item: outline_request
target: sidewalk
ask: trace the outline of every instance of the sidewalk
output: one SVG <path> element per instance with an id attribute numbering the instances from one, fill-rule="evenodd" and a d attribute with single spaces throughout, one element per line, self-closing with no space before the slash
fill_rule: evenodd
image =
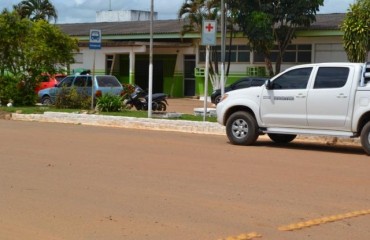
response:
<path id="1" fill-rule="evenodd" d="M 111 116 L 90 114 L 50 112 L 46 112 L 43 114 L 20 114 L 14 113 L 11 118 L 12 120 L 27 121 L 49 122 L 64 123 L 109 127 L 128 128 L 151 130 L 170 131 L 204 134 L 225 135 L 225 127 L 213 122 L 207 122 L 163 119 L 151 118 L 152 119 L 144 118 L 125 117 L 117 116 Z"/>

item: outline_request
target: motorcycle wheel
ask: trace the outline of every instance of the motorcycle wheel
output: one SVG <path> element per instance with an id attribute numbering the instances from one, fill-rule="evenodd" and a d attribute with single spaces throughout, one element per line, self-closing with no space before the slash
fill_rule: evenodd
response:
<path id="1" fill-rule="evenodd" d="M 166 104 L 162 102 L 159 102 L 158 105 L 157 110 L 160 111 L 165 112 L 166 110 Z"/>
<path id="2" fill-rule="evenodd" d="M 154 111 L 158 111 L 158 105 L 159 107 L 158 103 L 153 101 L 152 104 L 152 110 Z"/>

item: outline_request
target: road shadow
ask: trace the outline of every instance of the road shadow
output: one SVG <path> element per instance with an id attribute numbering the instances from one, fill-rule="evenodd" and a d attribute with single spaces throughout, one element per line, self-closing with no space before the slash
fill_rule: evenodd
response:
<path id="1" fill-rule="evenodd" d="M 366 155 L 365 151 L 364 151 L 360 145 L 350 144 L 352 145 L 338 143 L 332 144 L 328 144 L 324 142 L 317 142 L 309 141 L 295 140 L 290 143 L 286 144 L 279 144 L 269 140 L 265 139 L 261 139 L 256 142 L 252 147 L 259 147 L 280 148 L 308 151 L 306 150 L 313 151 L 328 152 L 346 154 Z"/>

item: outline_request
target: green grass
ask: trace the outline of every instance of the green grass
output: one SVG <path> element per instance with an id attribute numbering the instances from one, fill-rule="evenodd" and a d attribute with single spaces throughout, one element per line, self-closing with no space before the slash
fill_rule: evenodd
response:
<path id="1" fill-rule="evenodd" d="M 45 112 L 65 112 L 69 113 L 82 112 L 85 110 L 77 109 L 58 109 L 52 106 L 36 106 L 32 107 L 0 107 L 0 111 L 4 112 L 28 114 L 42 114 Z M 127 117 L 144 118 L 148 117 L 148 111 L 125 110 L 120 112 L 99 112 L 98 114 L 102 115 L 119 116 Z M 189 114 L 184 114 L 177 118 L 167 118 L 173 120 L 180 120 L 199 121 L 203 121 L 203 116 L 196 116 Z M 216 122 L 216 117 L 207 117 L 205 121 L 212 122 Z M 152 114 L 152 118 L 160 118 L 155 112 Z M 89 111 L 88 109 L 84 111 Z"/>

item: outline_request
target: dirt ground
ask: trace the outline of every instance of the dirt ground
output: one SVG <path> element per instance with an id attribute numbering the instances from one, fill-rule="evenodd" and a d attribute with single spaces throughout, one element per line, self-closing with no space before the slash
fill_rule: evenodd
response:
<path id="1" fill-rule="evenodd" d="M 260 240 L 307 240 L 370 239 L 370 214 L 355 217 L 290 232 L 278 231 L 279 227 L 294 223 L 370 209 L 369 201 L 370 197 L 369 159 L 360 147 L 329 146 L 324 144 L 294 142 L 286 146 L 277 145 L 268 140 L 260 139 L 255 146 L 235 146 L 228 143 L 226 136 L 207 135 L 87 126 L 76 124 L 62 124 L 0 120 L 1 137 L 0 142 L 0 240 L 171 240 L 215 240 L 255 232 L 261 235 Z M 189 107 L 199 102 L 193 100 L 181 100 L 181 107 Z"/>

